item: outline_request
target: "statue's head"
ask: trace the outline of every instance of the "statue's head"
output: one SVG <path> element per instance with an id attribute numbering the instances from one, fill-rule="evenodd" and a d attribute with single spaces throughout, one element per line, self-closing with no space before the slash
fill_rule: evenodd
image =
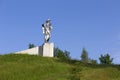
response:
<path id="1" fill-rule="evenodd" d="M 50 19 L 48 19 L 47 18 L 46 23 L 50 22 Z"/>

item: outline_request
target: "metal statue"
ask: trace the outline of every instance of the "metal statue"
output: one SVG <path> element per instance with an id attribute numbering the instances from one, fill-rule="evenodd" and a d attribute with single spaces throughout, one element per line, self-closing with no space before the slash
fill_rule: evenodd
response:
<path id="1" fill-rule="evenodd" d="M 51 35 L 52 26 L 50 21 L 52 20 L 49 19 L 48 18 L 44 24 L 42 24 L 42 28 L 45 40 L 45 43 L 49 42 Z"/>

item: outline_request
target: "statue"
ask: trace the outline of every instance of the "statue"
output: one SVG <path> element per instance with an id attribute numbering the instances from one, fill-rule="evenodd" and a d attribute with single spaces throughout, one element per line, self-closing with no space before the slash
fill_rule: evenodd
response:
<path id="1" fill-rule="evenodd" d="M 42 24 L 42 28 L 45 40 L 45 43 L 49 42 L 51 35 L 52 26 L 49 18 L 48 20 L 47 18 L 46 23 Z"/>

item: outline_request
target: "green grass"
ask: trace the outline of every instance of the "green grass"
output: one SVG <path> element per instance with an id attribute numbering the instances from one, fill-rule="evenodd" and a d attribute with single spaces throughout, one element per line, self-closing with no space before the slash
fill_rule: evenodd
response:
<path id="1" fill-rule="evenodd" d="M 82 74 L 84 74 L 81 78 L 81 80 L 120 80 L 120 70 L 116 69 L 118 68 L 108 67 L 104 67 L 106 68 L 84 68 L 82 72 Z"/>
<path id="2" fill-rule="evenodd" d="M 15 55 L 11 54 L 12 55 L 4 55 L 0 56 L 0 80 L 66 80 L 69 75 L 69 70 L 70 66 L 68 64 L 64 63 L 57 62 L 57 59 L 53 58 L 44 58 L 40 56 L 23 55 L 17 55 L 19 54 Z"/>
<path id="3" fill-rule="evenodd" d="M 13 54 L 10 54 L 6 55 L 0 55 L 0 80 L 79 80 L 78 77 L 80 77 L 80 80 L 120 80 L 120 66 L 100 65 L 87 65 L 77 62 L 77 64 L 71 64 L 63 62 L 56 58 L 51 58 L 32 55 L 27 55 Z"/>

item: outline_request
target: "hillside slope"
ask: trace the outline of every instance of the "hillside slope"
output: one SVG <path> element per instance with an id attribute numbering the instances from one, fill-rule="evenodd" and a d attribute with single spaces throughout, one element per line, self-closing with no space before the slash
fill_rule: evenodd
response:
<path id="1" fill-rule="evenodd" d="M 10 54 L 12 55 L 4 55 L 0 56 L 0 80 L 66 80 L 66 78 L 67 78 L 69 74 L 69 70 L 70 66 L 68 64 L 57 62 L 57 59 L 53 58 L 44 58 L 40 56 L 23 55 L 16 55 Z"/>
<path id="2" fill-rule="evenodd" d="M 59 59 L 55 58 L 50 58 L 32 55 L 8 54 L 10 55 L 0 55 L 0 80 L 77 80 L 73 77 L 81 77 L 80 78 L 80 80 L 120 80 L 120 70 L 119 66 L 109 66 L 103 67 L 105 66 L 99 66 L 99 65 L 96 67 L 93 65 L 86 66 L 86 65 L 80 63 L 76 64 L 69 64 L 64 62 L 60 62 Z"/>

